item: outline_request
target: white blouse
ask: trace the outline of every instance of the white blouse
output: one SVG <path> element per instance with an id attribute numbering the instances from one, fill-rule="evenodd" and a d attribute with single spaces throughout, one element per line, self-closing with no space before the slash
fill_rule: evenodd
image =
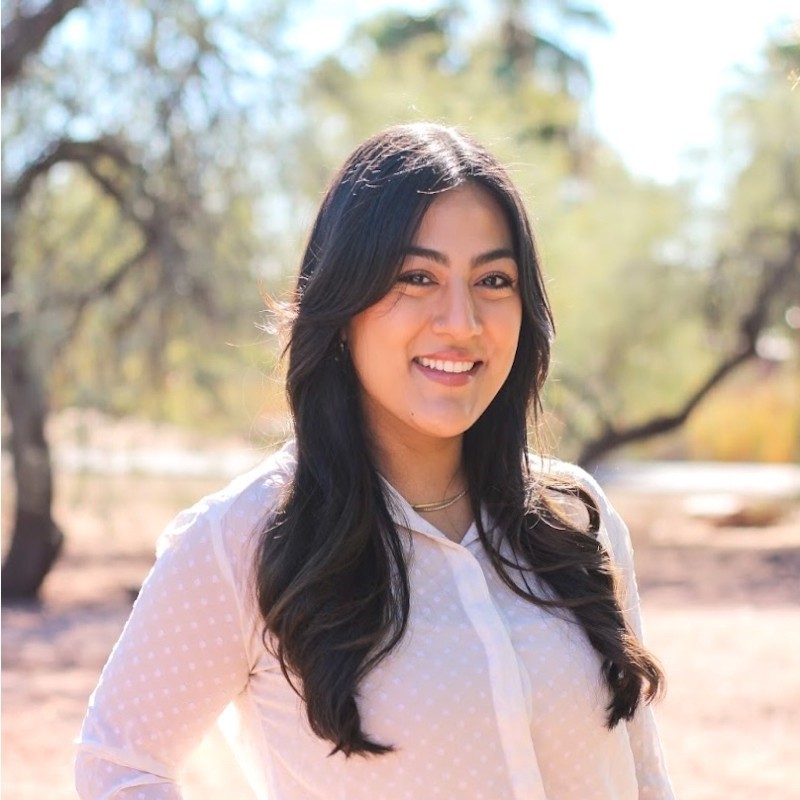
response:
<path id="1" fill-rule="evenodd" d="M 329 755 L 332 745 L 311 733 L 301 702 L 262 643 L 262 623 L 255 601 L 251 571 L 259 527 L 294 470 L 293 450 L 289 445 L 254 470 L 177 516 L 159 541 L 158 557 L 92 696 L 77 748 L 76 783 L 81 800 L 179 800 L 179 768 L 218 716 L 259 798 L 274 800 L 416 800 L 464 798 L 471 800 L 636 800 L 673 798 L 651 709 L 643 704 L 632 721 L 608 730 L 604 723 L 608 694 L 600 674 L 600 659 L 578 626 L 517 597 L 494 573 L 473 525 L 458 545 L 417 514 L 388 484 L 394 521 L 409 534 L 408 567 L 412 593 L 409 626 L 401 643 L 361 684 L 358 701 L 364 731 L 376 742 L 393 745 L 396 750 L 380 757 Z M 641 631 L 629 533 L 595 482 L 576 467 L 549 461 L 547 468 L 574 476 L 595 498 L 602 516 L 601 539 L 613 554 L 624 582 L 626 610 L 636 631 Z"/>

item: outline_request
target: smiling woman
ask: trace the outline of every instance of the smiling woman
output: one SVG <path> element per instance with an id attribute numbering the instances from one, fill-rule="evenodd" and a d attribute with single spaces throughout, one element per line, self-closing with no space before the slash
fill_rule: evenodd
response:
<path id="1" fill-rule="evenodd" d="M 433 501 L 445 491 L 466 486 L 460 467 L 461 436 L 479 419 L 508 377 L 516 354 L 522 315 L 522 304 L 510 228 L 499 205 L 487 191 L 468 184 L 441 194 L 432 202 L 402 260 L 395 284 L 381 300 L 354 317 L 343 332 L 361 390 L 362 413 L 374 448 L 381 453 L 383 475 L 406 496 Z M 454 470 L 443 487 L 438 471 L 410 470 L 406 462 L 425 460 L 431 449 L 442 459 L 447 446 Z"/>
<path id="2" fill-rule="evenodd" d="M 420 124 L 385 130 L 356 149 L 328 188 L 309 239 L 298 278 L 288 351 L 287 390 L 293 417 L 294 440 L 258 468 L 180 515 L 162 538 L 159 556 L 92 698 L 79 744 L 77 783 L 81 798 L 180 798 L 179 770 L 190 750 L 227 705 L 236 726 L 235 742 L 260 797 L 359 800 L 442 797 L 536 800 L 672 798 L 649 701 L 659 693 L 664 675 L 643 645 L 628 532 L 595 483 L 578 469 L 527 452 L 526 422 L 536 412 L 549 361 L 552 321 L 530 227 L 517 191 L 493 156 L 465 134 L 438 125 Z"/>

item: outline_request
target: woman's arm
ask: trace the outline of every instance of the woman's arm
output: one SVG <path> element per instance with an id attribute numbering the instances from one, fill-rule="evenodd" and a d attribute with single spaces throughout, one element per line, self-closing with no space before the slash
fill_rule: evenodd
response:
<path id="1" fill-rule="evenodd" d="M 142 588 L 129 619 L 92 696 L 79 740 L 76 764 L 76 787 L 81 800 L 179 800 L 178 776 L 181 765 L 230 700 L 245 687 L 250 672 L 240 602 L 214 509 L 206 503 L 180 514 L 168 528 L 161 542 L 164 547 Z"/>

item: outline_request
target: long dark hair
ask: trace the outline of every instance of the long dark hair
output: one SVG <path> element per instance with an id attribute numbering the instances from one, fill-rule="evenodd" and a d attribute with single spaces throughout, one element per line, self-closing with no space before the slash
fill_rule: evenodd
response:
<path id="1" fill-rule="evenodd" d="M 653 699 L 664 679 L 656 662 L 638 642 L 622 612 L 610 556 L 598 540 L 599 516 L 591 498 L 575 485 L 549 480 L 527 468 L 527 419 L 539 410 L 541 388 L 548 371 L 553 325 L 531 229 L 521 199 L 506 172 L 485 148 L 456 130 L 428 123 L 394 127 L 367 140 L 350 156 L 327 190 L 309 238 L 297 284 L 288 353 L 287 389 L 296 440 L 296 472 L 280 506 L 263 527 L 256 567 L 257 598 L 264 621 L 264 639 L 275 653 L 286 676 L 304 700 L 311 729 L 346 754 L 385 754 L 392 744 L 372 741 L 362 729 L 357 702 L 360 681 L 402 639 L 409 616 L 410 592 L 404 545 L 392 520 L 364 426 L 356 375 L 339 338 L 352 317 L 377 302 L 389 291 L 425 211 L 440 193 L 471 182 L 487 190 L 500 206 L 512 232 L 523 310 L 518 348 L 510 375 L 486 411 L 464 435 L 463 455 L 470 499 L 482 542 L 502 580 L 518 595 L 576 619 L 603 660 L 603 675 L 610 691 L 607 719 L 609 728 L 632 716 L 642 697 Z M 555 491 L 580 498 L 590 513 L 586 530 L 570 523 L 553 500 Z M 485 531 L 479 511 L 483 506 L 498 525 Z M 550 590 L 535 592 L 534 575 Z"/>

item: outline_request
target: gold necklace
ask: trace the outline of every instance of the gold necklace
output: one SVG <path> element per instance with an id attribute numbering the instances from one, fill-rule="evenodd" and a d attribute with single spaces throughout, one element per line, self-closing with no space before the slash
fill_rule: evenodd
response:
<path id="1" fill-rule="evenodd" d="M 445 509 L 453 505 L 467 494 L 467 489 L 464 489 L 459 493 L 449 498 L 439 501 L 429 503 L 411 504 L 411 508 L 417 512 L 431 512 Z"/>

